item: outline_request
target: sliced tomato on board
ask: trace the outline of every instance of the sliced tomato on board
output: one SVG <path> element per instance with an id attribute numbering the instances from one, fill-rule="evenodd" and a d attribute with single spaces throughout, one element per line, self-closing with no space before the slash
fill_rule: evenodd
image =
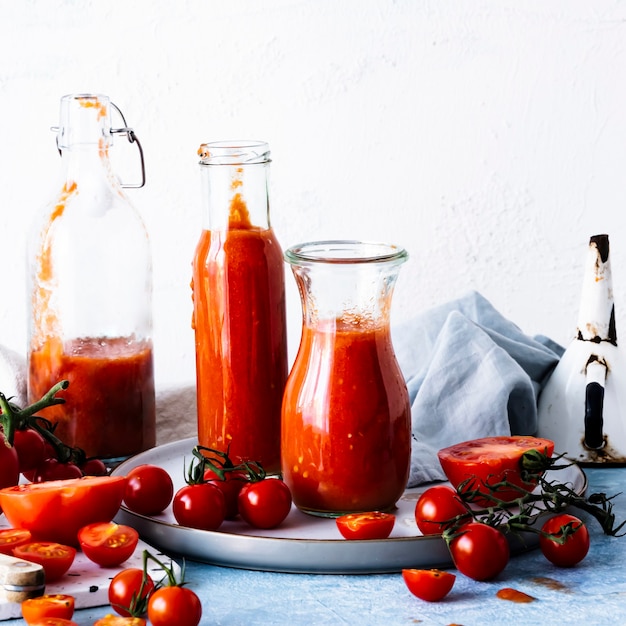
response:
<path id="1" fill-rule="evenodd" d="M 0 530 L 0 553 L 8 555 L 12 555 L 14 548 L 25 543 L 32 541 L 32 536 L 29 530 L 16 528 L 5 528 Z"/>
<path id="2" fill-rule="evenodd" d="M 60 579 L 70 568 L 75 558 L 76 553 L 76 549 L 71 546 L 64 545 L 52 542 L 30 542 L 16 547 L 13 551 L 14 556 L 31 562 L 40 564 L 44 570 L 46 584 Z"/>
<path id="3" fill-rule="evenodd" d="M 44 618 L 58 618 L 71 619 L 74 613 L 75 604 L 75 600 L 74 596 L 63 594 L 55 594 L 51 595 L 45 595 L 24 600 L 21 604 L 21 610 L 23 618 L 28 624 L 32 624 Z"/>
<path id="4" fill-rule="evenodd" d="M 531 450 L 536 450 L 551 458 L 554 450 L 554 444 L 551 440 L 529 436 L 496 436 L 462 442 L 440 450 L 438 456 L 443 470 L 451 484 L 456 488 L 469 479 L 464 491 L 475 489 L 486 495 L 494 495 L 500 500 L 509 503 L 522 495 L 519 490 L 532 491 L 536 485 L 536 480 L 524 481 L 522 477 L 522 455 Z M 505 480 L 515 486 L 498 488 L 497 493 L 492 494 L 486 486 L 492 486 Z M 479 503 L 487 504 L 491 501 L 487 498 Z"/>
<path id="5" fill-rule="evenodd" d="M 435 569 L 403 569 L 402 572 L 403 579 L 410 592 L 417 597 L 425 601 L 434 602 L 442 600 L 451 590 L 455 582 L 456 578 L 454 574 Z"/>
<path id="6" fill-rule="evenodd" d="M 129 526 L 116 524 L 115 522 L 96 522 L 80 529 L 78 533 L 79 544 L 86 557 L 102 567 L 110 567 L 119 565 L 128 559 L 134 552 L 139 540 L 139 534 L 135 529 Z"/>
<path id="7" fill-rule="evenodd" d="M 118 511 L 123 497 L 126 481 L 124 476 L 100 476 L 34 483 L 22 484 L 0 490 L 0 506 L 12 527 L 28 529 L 35 538 L 70 545 L 78 545 L 77 533 L 79 529 L 91 523 L 111 521 Z"/>
<path id="8" fill-rule="evenodd" d="M 342 536 L 347 539 L 352 540 L 378 540 L 388 538 L 395 524 L 395 516 L 389 513 L 374 511 L 373 512 L 355 513 L 347 514 L 336 518 L 336 524 Z"/>

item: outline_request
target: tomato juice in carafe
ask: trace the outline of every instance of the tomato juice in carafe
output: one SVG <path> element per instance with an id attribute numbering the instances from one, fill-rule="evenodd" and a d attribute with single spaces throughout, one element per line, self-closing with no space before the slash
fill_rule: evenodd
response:
<path id="1" fill-rule="evenodd" d="M 277 473 L 280 469 L 280 416 L 283 391 L 287 375 L 287 341 L 283 252 L 270 223 L 268 188 L 269 148 L 265 142 L 215 142 L 202 145 L 199 152 L 205 205 L 203 226 L 193 263 L 193 326 L 195 331 L 198 421 L 198 438 L 200 445 L 228 453 L 234 462 L 253 461 L 260 463 L 268 473 Z"/>
<path id="2" fill-rule="evenodd" d="M 313 515 L 334 516 L 354 512 L 391 509 L 404 491 L 409 475 L 411 447 L 411 422 L 408 392 L 392 346 L 389 322 L 390 301 L 399 266 L 406 258 L 406 252 L 393 246 L 347 241 L 305 243 L 287 250 L 286 259 L 291 264 L 301 297 L 303 312 L 301 343 L 286 385 L 282 410 L 282 471 L 297 507 Z"/>
<path id="3" fill-rule="evenodd" d="M 109 459 L 123 458 L 154 446 L 156 437 L 155 398 L 152 345 L 152 269 L 149 239 L 141 217 L 130 203 L 111 167 L 109 156 L 113 133 L 126 134 L 130 142 L 137 141 L 131 128 L 111 129 L 111 104 L 107 96 L 96 94 L 65 95 L 61 100 L 61 122 L 57 132 L 57 144 L 62 157 L 63 173 L 59 194 L 46 209 L 29 244 L 29 262 L 28 395 L 31 402 L 37 400 L 59 381 L 68 380 L 70 384 L 63 396 L 65 404 L 49 407 L 43 416 L 55 425 L 55 434 L 66 444 L 84 449 L 86 455 Z"/>

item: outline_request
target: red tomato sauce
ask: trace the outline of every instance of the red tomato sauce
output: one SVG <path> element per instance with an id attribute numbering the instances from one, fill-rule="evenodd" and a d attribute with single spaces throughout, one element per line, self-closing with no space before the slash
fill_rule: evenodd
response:
<path id="1" fill-rule="evenodd" d="M 250 225 L 245 205 L 237 193 L 231 205 L 229 229 L 225 231 L 203 231 L 196 252 L 193 268 L 194 325 L 196 336 L 196 364 L 199 444 L 227 452 L 234 461 L 250 460 L 260 462 L 268 473 L 280 472 L 280 414 L 283 391 L 288 371 L 283 253 L 272 229 L 261 229 Z"/>
<path id="2" fill-rule="evenodd" d="M 57 424 L 55 434 L 67 445 L 83 448 L 88 457 L 112 458 L 127 456 L 154 446 L 156 437 L 153 360 L 151 347 L 133 344 L 126 338 L 90 339 L 69 341 L 63 348 L 58 340 L 49 340 L 38 350 L 31 352 L 29 362 L 29 394 L 31 403 L 40 398 L 57 382 L 66 379 L 70 384 L 64 396 L 66 403 L 47 408 L 42 416 Z"/>
<path id="3" fill-rule="evenodd" d="M 283 408 L 282 454 L 284 479 L 290 487 L 297 506 L 310 512 L 353 512 L 391 509 L 403 493 L 408 478 L 411 445 L 410 408 L 407 390 L 392 348 L 389 328 L 370 328 L 364 323 L 349 324 L 339 321 L 327 330 L 304 325 L 300 349 L 286 387 Z"/>

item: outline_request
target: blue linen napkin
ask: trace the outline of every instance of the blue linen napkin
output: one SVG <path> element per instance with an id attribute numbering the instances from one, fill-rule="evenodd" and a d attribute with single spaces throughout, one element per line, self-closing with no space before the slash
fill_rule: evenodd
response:
<path id="1" fill-rule="evenodd" d="M 474 438 L 514 434 L 535 435 L 537 430 L 537 397 L 565 349 L 544 336 L 529 337 L 513 323 L 505 318 L 479 293 L 473 291 L 458 299 L 426 311 L 405 323 L 392 328 L 392 336 L 397 357 L 407 384 L 412 410 L 412 454 L 409 487 L 432 481 L 446 480 L 436 454 L 439 449 Z"/>

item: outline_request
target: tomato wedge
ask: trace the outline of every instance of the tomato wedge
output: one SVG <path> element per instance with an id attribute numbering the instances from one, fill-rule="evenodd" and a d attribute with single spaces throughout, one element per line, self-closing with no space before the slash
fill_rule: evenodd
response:
<path id="1" fill-rule="evenodd" d="M 16 528 L 5 528 L 0 530 L 0 553 L 8 555 L 12 555 L 14 548 L 25 543 L 32 541 L 32 536 L 29 530 Z"/>
<path id="2" fill-rule="evenodd" d="M 375 512 L 355 513 L 347 514 L 336 518 L 336 524 L 343 537 L 350 540 L 365 540 L 386 539 L 390 535 L 395 523 L 395 515 L 388 513 L 373 511 Z"/>
<path id="3" fill-rule="evenodd" d="M 14 556 L 31 562 L 41 564 L 44 570 L 46 584 L 60 579 L 70 568 L 74 560 L 76 553 L 76 549 L 72 547 L 52 542 L 30 542 L 16 547 L 13 551 Z"/>
<path id="4" fill-rule="evenodd" d="M 523 480 L 521 463 L 522 455 L 530 450 L 536 450 L 550 457 L 554 450 L 554 444 L 551 440 L 529 436 L 496 436 L 462 442 L 439 451 L 438 456 L 443 470 L 451 484 L 456 488 L 467 479 L 471 479 L 464 490 L 478 489 L 481 494 L 492 495 L 505 502 L 510 502 L 521 496 L 520 490 L 532 491 L 536 485 L 536 481 L 527 482 Z M 491 486 L 506 480 L 516 487 L 498 488 L 497 493 L 493 495 L 485 485 Z M 492 499 L 476 500 L 480 504 L 490 504 Z"/>
<path id="5" fill-rule="evenodd" d="M 117 524 L 113 522 L 98 522 L 81 528 L 78 533 L 79 544 L 86 557 L 102 567 L 110 567 L 118 565 L 127 560 L 133 553 L 138 543 L 139 535 L 135 529 L 129 526 Z"/>
<path id="6" fill-rule="evenodd" d="M 426 570 L 422 569 L 403 569 L 402 574 L 404 582 L 411 593 L 420 599 L 431 602 L 440 601 L 451 591 L 457 577 L 453 574 L 435 569 Z"/>
<path id="7" fill-rule="evenodd" d="M 126 478 L 122 476 L 98 476 L 35 483 L 21 484 L 16 486 L 0 489 L 0 505 L 12 527 L 28 529 L 38 539 L 74 546 L 78 545 L 77 533 L 79 529 L 91 523 L 111 521 L 118 511 L 124 494 Z"/>
<path id="8" fill-rule="evenodd" d="M 52 595 L 45 595 L 38 597 L 26 599 L 21 604 L 21 611 L 24 619 L 29 625 L 44 618 L 56 618 L 71 619 L 74 613 L 75 603 L 75 599 L 72 595 L 58 594 Z"/>

